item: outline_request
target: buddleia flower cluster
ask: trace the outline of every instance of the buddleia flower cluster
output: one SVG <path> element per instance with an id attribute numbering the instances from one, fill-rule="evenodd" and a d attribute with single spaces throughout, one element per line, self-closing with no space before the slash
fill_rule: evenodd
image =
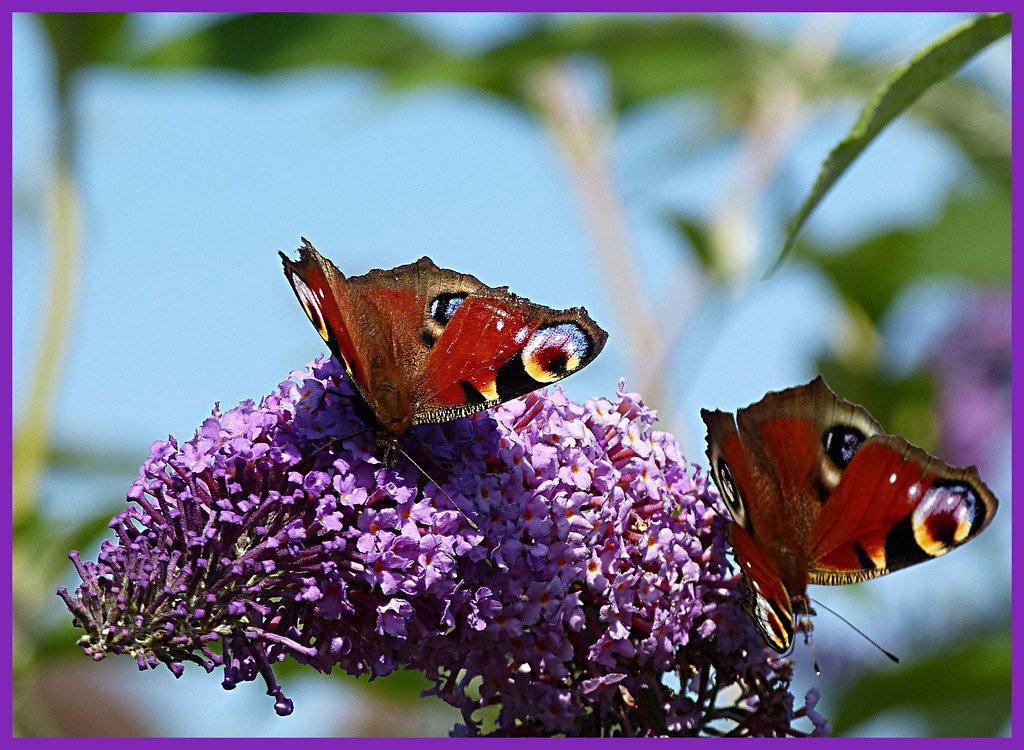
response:
<path id="1" fill-rule="evenodd" d="M 991 291 L 979 291 L 969 296 L 959 319 L 933 347 L 929 363 L 937 381 L 937 397 L 942 439 L 942 455 L 956 465 L 977 464 L 984 474 L 992 470 L 994 460 L 1010 429 L 1012 345 L 1011 318 L 1012 306 L 1010 294 Z"/>
<path id="2" fill-rule="evenodd" d="M 703 471 L 688 465 L 672 436 L 652 429 L 656 414 L 620 384 L 616 398 L 574 403 L 558 388 L 529 395 L 470 418 L 413 429 L 394 468 L 378 463 L 349 382 L 335 360 L 314 361 L 260 401 L 214 411 L 188 442 L 157 441 L 95 562 L 70 554 L 82 581 L 75 592 L 58 591 L 84 633 L 79 642 L 92 659 L 126 653 L 143 669 L 165 666 L 179 676 L 188 662 L 222 675 L 224 688 L 261 678 L 282 716 L 293 710 L 274 673 L 274 665 L 288 658 L 317 670 L 380 677 L 402 668 L 421 671 L 433 683 L 428 692 L 462 711 L 452 734 L 681 736 L 821 734 L 828 725 L 815 711 L 816 691 L 797 709 L 790 691 L 791 665 L 765 646 L 741 608 L 740 578 L 729 566 L 721 503 Z"/>

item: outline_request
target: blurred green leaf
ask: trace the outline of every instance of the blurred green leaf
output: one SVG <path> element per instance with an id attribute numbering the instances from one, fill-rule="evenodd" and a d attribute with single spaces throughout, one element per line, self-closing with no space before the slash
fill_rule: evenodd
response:
<path id="1" fill-rule="evenodd" d="M 877 324 L 898 294 L 915 281 L 930 277 L 952 278 L 975 283 L 1009 287 L 1011 265 L 1011 200 L 1008 192 L 989 190 L 950 200 L 936 222 L 919 230 L 902 230 L 874 237 L 854 249 L 840 253 L 823 253 L 802 245 L 798 247 L 798 255 L 818 265 L 828 276 L 846 301 L 859 307 Z"/>
<path id="2" fill-rule="evenodd" d="M 676 230 L 685 237 L 704 270 L 711 275 L 720 277 L 721 273 L 718 261 L 714 253 L 709 235 L 706 226 L 685 217 L 676 215 L 670 219 Z"/>
<path id="3" fill-rule="evenodd" d="M 33 668 L 38 668 L 38 663 L 76 655 L 84 658 L 81 647 L 77 643 L 78 638 L 82 636 L 84 631 L 73 625 L 73 615 L 67 611 L 67 616 L 58 624 L 43 630 L 35 630 L 34 637 L 35 662 Z"/>
<path id="4" fill-rule="evenodd" d="M 659 97 L 684 91 L 731 92 L 740 84 L 752 88 L 751 74 L 765 58 L 769 43 L 703 17 L 690 15 L 660 15 L 644 18 L 631 17 L 581 16 L 569 21 L 541 18 L 533 29 L 511 41 L 496 47 L 475 58 L 462 70 L 459 82 L 524 103 L 528 99 L 527 80 L 534 69 L 573 56 L 587 57 L 603 63 L 609 77 L 613 109 L 623 109 Z"/>
<path id="5" fill-rule="evenodd" d="M 1005 728 L 1010 718 L 1011 696 L 1011 644 L 1010 629 L 1007 625 L 1001 629 L 979 634 L 970 640 L 959 641 L 953 646 L 882 672 L 864 674 L 851 682 L 834 704 L 839 708 L 831 719 L 834 735 L 847 735 L 859 725 L 890 711 L 908 714 L 923 722 L 930 736 L 995 736 Z"/>
<path id="6" fill-rule="evenodd" d="M 244 14 L 226 17 L 201 28 L 185 33 L 143 53 L 136 61 L 139 66 L 157 68 L 186 68 L 205 67 L 226 69 L 249 74 L 261 74 L 292 70 L 300 67 L 337 65 L 365 67 L 388 71 L 427 65 L 443 54 L 437 46 L 393 15 L 343 13 L 335 14 L 282 14 Z"/>
<path id="7" fill-rule="evenodd" d="M 66 89 L 72 74 L 83 66 L 100 63 L 121 61 L 125 45 L 125 32 L 129 16 L 127 13 L 42 13 L 37 15 L 45 31 L 56 62 L 59 88 Z"/>
<path id="8" fill-rule="evenodd" d="M 421 672 L 404 669 L 400 669 L 384 677 L 377 678 L 372 681 L 365 677 L 361 677 L 355 680 L 363 689 L 384 699 L 396 701 L 406 701 L 419 700 L 421 692 L 432 685 Z"/>
<path id="9" fill-rule="evenodd" d="M 886 71 L 878 65 L 857 59 L 838 59 L 826 70 L 808 76 L 805 67 L 787 57 L 787 46 L 716 19 L 693 15 L 662 14 L 643 16 L 552 16 L 535 13 L 519 36 L 472 56 L 445 49 L 398 18 L 384 15 L 342 14 L 241 14 L 217 19 L 201 29 L 188 31 L 137 56 L 128 63 L 151 68 L 220 68 L 251 74 L 279 72 L 309 66 L 340 65 L 375 69 L 390 86 L 459 85 L 496 95 L 530 108 L 530 82 L 537 69 L 573 57 L 599 62 L 609 82 L 611 110 L 621 111 L 657 98 L 682 93 L 710 94 L 721 109 L 719 116 L 727 128 L 740 121 L 758 86 L 770 85 L 774 74 L 791 77 L 811 100 L 868 95 Z M 1008 174 L 1008 119 L 983 90 L 966 81 L 955 81 L 957 101 L 968 101 L 973 111 L 966 113 L 943 98 L 922 109 L 929 123 L 947 133 L 986 172 L 1003 180 Z M 992 115 L 971 121 L 973 116 L 981 112 Z"/>
<path id="10" fill-rule="evenodd" d="M 890 122 L 907 109 L 931 86 L 953 74 L 982 49 L 1010 32 L 1010 15 L 1006 13 L 982 15 L 958 27 L 914 56 L 909 62 L 896 69 L 865 105 L 849 134 L 828 155 L 810 193 L 788 226 L 782 250 L 769 275 L 781 264 L 792 249 L 796 236 L 812 212 L 850 165 Z"/>
<path id="11" fill-rule="evenodd" d="M 97 474 L 124 475 L 129 483 L 137 476 L 138 470 L 146 457 L 144 452 L 123 451 L 94 446 L 64 443 L 52 446 L 49 451 L 48 464 L 52 469 L 63 471 L 71 471 L 81 474 Z"/>
<path id="12" fill-rule="evenodd" d="M 357 677 L 350 675 L 339 669 L 332 671 L 332 676 L 350 685 L 386 700 L 409 701 L 419 700 L 421 692 L 432 685 L 420 671 L 400 669 L 386 676 L 370 680 L 366 675 Z M 292 676 L 308 673 L 308 666 L 303 665 L 292 659 L 287 659 L 274 665 L 274 671 L 282 681 L 287 681 Z"/>
<path id="13" fill-rule="evenodd" d="M 71 526 L 43 514 L 33 513 L 14 526 L 14 551 L 11 568 L 20 579 L 16 588 L 29 581 L 36 591 L 52 587 L 61 576 L 72 568 L 67 556 L 71 550 L 85 550 L 108 531 L 108 523 L 119 508 L 114 510 L 106 509 L 79 520 Z"/>
<path id="14" fill-rule="evenodd" d="M 817 362 L 818 370 L 830 387 L 843 398 L 866 408 L 880 423 L 887 433 L 901 435 L 914 444 L 927 450 L 937 447 L 939 436 L 939 424 L 934 409 L 934 385 L 928 374 L 916 373 L 901 377 L 891 376 L 876 368 L 858 369 L 839 359 L 823 358 Z"/>
<path id="15" fill-rule="evenodd" d="M 405 86 L 435 83 L 465 85 L 525 104 L 528 100 L 527 82 L 534 69 L 570 56 L 584 55 L 604 63 L 609 73 L 616 107 L 623 108 L 655 97 L 692 89 L 716 92 L 748 81 L 768 43 L 703 17 L 675 15 L 638 18 L 580 16 L 568 21 L 537 14 L 535 24 L 517 37 L 477 55 L 460 55 L 442 48 L 395 17 L 387 15 L 341 14 L 244 14 L 225 18 L 177 37 L 142 54 L 136 61 L 139 66 L 164 68 L 213 67 L 248 73 L 269 73 L 309 66 L 340 65 L 374 68 L 387 76 L 389 83 Z"/>
<path id="16" fill-rule="evenodd" d="M 962 79 L 951 79 L 941 86 L 930 89 L 913 108 L 914 117 L 921 122 L 942 132 L 985 177 L 1003 191 L 1009 192 L 1012 173 L 1011 146 L 1011 122 L 1007 109 L 994 100 L 988 92 Z"/>

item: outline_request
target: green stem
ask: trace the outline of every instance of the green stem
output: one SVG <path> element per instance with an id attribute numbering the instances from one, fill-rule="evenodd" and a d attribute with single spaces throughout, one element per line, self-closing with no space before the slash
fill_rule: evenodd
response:
<path id="1" fill-rule="evenodd" d="M 63 89 L 58 100 L 59 122 L 54 175 L 49 189 L 47 219 L 51 251 L 46 304 L 38 321 L 36 361 L 27 378 L 29 385 L 26 403 L 14 432 L 13 459 L 13 520 L 15 526 L 31 517 L 38 502 L 38 485 L 47 461 L 50 429 L 57 385 L 74 315 L 80 259 L 79 205 L 73 171 L 74 130 L 73 115 L 67 90 Z"/>

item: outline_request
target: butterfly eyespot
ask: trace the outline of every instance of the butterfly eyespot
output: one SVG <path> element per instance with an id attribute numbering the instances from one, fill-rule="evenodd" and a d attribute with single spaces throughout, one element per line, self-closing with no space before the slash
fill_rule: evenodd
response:
<path id="1" fill-rule="evenodd" d="M 834 466 L 840 469 L 845 469 L 849 464 L 866 439 L 865 434 L 857 428 L 847 425 L 836 425 L 825 432 L 822 437 L 822 443 L 825 453 L 831 461 Z"/>
<path id="2" fill-rule="evenodd" d="M 432 348 L 467 297 L 469 293 L 442 293 L 435 297 L 429 304 L 428 313 L 421 336 L 422 341 L 428 349 Z"/>
<path id="3" fill-rule="evenodd" d="M 975 490 L 967 483 L 941 480 L 936 482 L 927 490 L 911 516 L 911 525 L 916 545 L 930 556 L 938 556 L 963 543 L 968 539 L 977 522 L 979 501 Z"/>
<path id="4" fill-rule="evenodd" d="M 538 328 L 528 340 L 521 353 L 522 362 L 527 375 L 539 383 L 547 383 L 554 382 L 577 370 L 586 359 L 591 349 L 591 341 L 586 332 L 576 323 L 564 322 Z"/>
<path id="5" fill-rule="evenodd" d="M 736 486 L 734 477 L 728 464 L 720 457 L 715 466 L 715 479 L 723 499 L 735 523 L 743 527 L 747 526 L 748 521 L 743 500 Z"/>
<path id="6" fill-rule="evenodd" d="M 433 299 L 429 308 L 430 315 L 433 320 L 443 327 L 449 323 L 467 297 L 468 293 L 442 293 Z"/>

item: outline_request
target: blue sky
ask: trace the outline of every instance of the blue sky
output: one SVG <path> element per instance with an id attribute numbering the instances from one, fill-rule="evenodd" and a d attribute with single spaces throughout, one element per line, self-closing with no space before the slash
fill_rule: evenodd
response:
<path id="1" fill-rule="evenodd" d="M 366 74 L 318 70 L 254 81 L 226 74 L 143 74 L 98 69 L 85 75 L 79 88 L 80 184 L 85 215 L 84 258 L 78 309 L 52 428 L 60 441 L 93 443 L 144 456 L 151 441 L 173 434 L 187 439 L 217 400 L 226 406 L 262 395 L 323 349 L 282 275 L 277 250 L 292 251 L 305 235 L 348 274 L 408 262 L 422 255 L 553 307 L 584 305 L 610 333 L 609 346 L 595 363 L 563 384 L 574 399 L 613 394 L 619 375 L 633 376 L 612 308 L 557 149 L 533 118 L 503 102 L 437 87 L 394 97 L 378 90 Z M 712 295 L 698 307 L 673 360 L 677 387 L 667 408 L 676 416 L 665 428 L 677 433 L 691 459 L 704 463 L 700 407 L 735 408 L 813 376 L 813 358 L 838 335 L 840 305 L 818 274 L 791 263 L 768 284 L 753 281 L 728 298 Z M 701 102 L 674 98 L 623 117 L 612 144 L 613 166 L 651 300 L 662 305 L 672 279 L 692 265 L 683 246 L 658 217 L 667 208 L 706 214 L 722 199 L 736 144 L 697 153 L 680 148 L 677 169 L 650 173 L 655 141 L 669 129 L 681 141 L 701 128 Z M 16 415 L 23 413 L 47 254 L 41 214 L 53 133 L 52 69 L 37 25 L 18 14 L 13 23 L 14 149 L 14 395 Z M 969 178 L 965 166 L 940 137 L 908 122 L 898 122 L 862 159 L 821 208 L 809 231 L 837 246 L 882 228 L 927 221 L 950 190 Z M 954 25 L 956 16 L 855 16 L 844 29 L 843 46 L 860 54 L 895 61 Z M 267 714 L 257 689 L 251 702 L 221 691 L 217 680 L 193 673 L 189 689 L 168 693 L 167 702 L 204 695 L 192 732 L 284 732 L 299 724 L 252 718 Z M 800 134 L 785 167 L 794 183 L 809 187 L 824 155 L 852 123 L 859 101 L 816 115 Z M 503 14 L 421 15 L 411 21 L 454 44 L 480 47 L 514 31 L 523 19 Z M 117 506 L 126 485 L 87 486 L 73 477 L 50 477 L 47 494 L 59 515 Z M 953 591 L 970 589 L 970 573 L 1004 559 L 1007 548 L 995 540 L 942 560 Z M 943 572 L 915 570 L 871 584 L 877 614 L 902 598 L 929 599 L 918 583 Z M 949 315 L 944 300 L 923 299 L 914 312 L 920 322 L 903 343 L 911 352 Z M 1009 45 L 1004 40 L 973 65 L 971 72 L 1009 90 Z M 137 21 L 140 32 L 157 38 L 202 18 L 161 14 Z M 749 16 L 730 20 L 788 39 L 800 18 Z M 307 733 L 332 730 L 316 720 L 318 700 L 299 700 L 295 718 Z M 895 649 L 906 626 L 875 618 L 870 633 Z M 781 227 L 764 224 L 758 239 L 763 260 L 775 255 Z M 143 692 L 171 682 L 169 676 L 128 676 L 129 664 L 116 666 Z M 821 616 L 819 637 L 861 643 Z M 1001 497 L 1009 497 L 1008 458 L 1005 471 L 989 482 Z M 861 593 L 829 592 L 828 603 L 864 601 Z M 1009 530 L 1009 502 L 989 536 Z M 979 591 L 977 607 L 992 606 L 996 598 Z M 242 723 L 224 726 L 225 710 Z"/>

